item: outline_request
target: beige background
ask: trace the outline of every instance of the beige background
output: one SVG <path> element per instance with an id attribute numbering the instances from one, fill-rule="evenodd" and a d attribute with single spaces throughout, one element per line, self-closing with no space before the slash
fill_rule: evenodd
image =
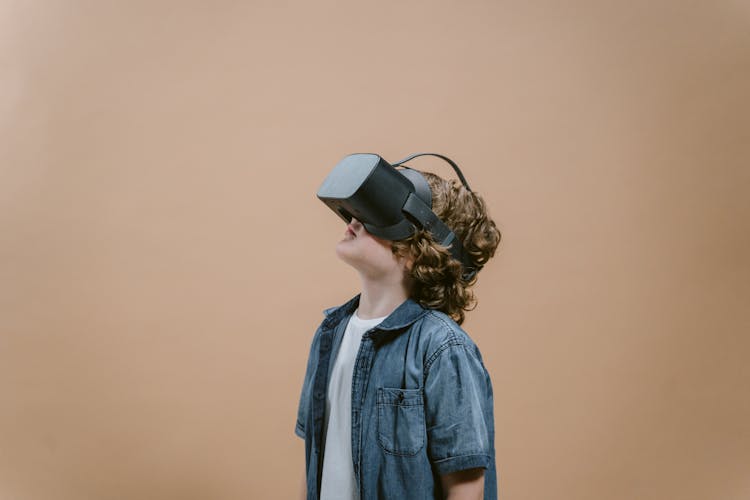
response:
<path id="1" fill-rule="evenodd" d="M 378 152 L 391 161 L 423 149 L 447 154 L 459 163 L 473 187 L 483 194 L 504 235 L 498 256 L 481 273 L 477 292 L 481 303 L 464 324 L 481 348 L 494 384 L 500 497 L 507 500 L 654 499 L 750 499 L 750 260 L 750 7 L 747 2 L 524 2 L 180 2 L 14 1 L 0 1 L 0 500 L 218 499 L 289 498 L 296 493 L 303 465 L 302 441 L 292 435 L 307 349 L 324 308 L 342 303 L 358 291 L 357 275 L 334 256 L 344 225 L 313 195 L 326 173 L 348 152 Z M 438 160 L 419 159 L 413 165 L 448 176 L 451 168 Z"/>

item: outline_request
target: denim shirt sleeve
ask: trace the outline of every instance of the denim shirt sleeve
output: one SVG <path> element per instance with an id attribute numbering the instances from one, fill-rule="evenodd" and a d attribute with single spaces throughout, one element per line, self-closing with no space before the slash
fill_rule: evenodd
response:
<path id="1" fill-rule="evenodd" d="M 320 334 L 321 328 L 319 327 L 315 333 L 310 348 L 305 376 L 303 382 L 300 396 L 295 429 L 295 434 L 305 440 L 305 426 L 310 407 L 311 386 L 312 382 L 314 368 L 316 364 L 318 338 Z"/>
<path id="2" fill-rule="evenodd" d="M 476 467 L 491 468 L 494 445 L 491 438 L 493 434 L 493 400 L 491 382 L 475 346 L 462 343 L 450 342 L 442 346 L 428 359 L 424 384 L 429 455 L 438 473 L 443 474 Z"/>

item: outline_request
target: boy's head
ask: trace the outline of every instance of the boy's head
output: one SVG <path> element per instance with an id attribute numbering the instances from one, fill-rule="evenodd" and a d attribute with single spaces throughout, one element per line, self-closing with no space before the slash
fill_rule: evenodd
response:
<path id="1" fill-rule="evenodd" d="M 367 153 L 350 154 L 340 161 L 324 180 L 317 193 L 317 197 L 348 224 L 353 217 L 361 221 L 369 234 L 394 242 L 412 236 L 417 227 L 429 230 L 436 242 L 448 248 L 455 259 L 464 265 L 464 280 L 469 280 L 482 268 L 473 262 L 454 232 L 432 211 L 432 194 L 428 182 L 419 171 L 406 167 L 400 170 L 395 169 L 416 157 L 428 155 L 439 157 L 450 163 L 466 188 L 470 191 L 469 186 L 459 168 L 453 161 L 442 155 L 434 153 L 420 153 L 414 154 L 392 165 L 378 155 Z"/>
<path id="2" fill-rule="evenodd" d="M 366 276 L 391 279 L 406 284 L 410 297 L 425 307 L 440 310 L 451 316 L 460 325 L 464 319 L 464 311 L 473 309 L 477 302 L 470 288 L 476 281 L 476 275 L 468 281 L 462 277 L 464 269 L 461 263 L 452 256 L 450 250 L 436 242 L 429 231 L 419 229 L 412 235 L 404 239 L 393 241 L 383 239 L 368 233 L 361 222 L 352 217 L 343 239 L 337 244 L 336 252 L 339 257 Z M 470 191 L 455 179 L 446 180 L 432 173 L 420 172 L 427 181 L 432 192 L 432 210 L 455 234 L 474 264 L 482 266 L 493 256 L 500 241 L 502 235 L 488 215 L 483 198 L 475 192 Z"/>

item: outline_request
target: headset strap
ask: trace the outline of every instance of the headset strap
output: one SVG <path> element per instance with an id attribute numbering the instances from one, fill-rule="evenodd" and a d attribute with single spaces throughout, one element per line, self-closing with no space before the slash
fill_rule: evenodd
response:
<path id="1" fill-rule="evenodd" d="M 438 218 L 431 210 L 431 195 L 429 206 L 425 204 L 423 199 L 415 192 L 408 197 L 402 210 L 409 214 L 424 225 L 423 227 L 431 232 L 438 243 L 449 248 L 452 255 L 455 259 L 462 263 L 464 269 L 463 278 L 467 281 L 471 280 L 483 266 L 474 263 L 453 231 Z M 464 186 L 469 192 L 473 192 L 457 164 L 447 157 L 440 154 L 423 152 L 413 154 L 393 164 L 393 168 L 400 166 L 412 170 L 403 164 L 417 157 L 426 155 L 439 157 L 450 164 Z"/>
<path id="2" fill-rule="evenodd" d="M 394 167 L 400 166 L 416 157 L 428 155 L 433 156 L 439 157 L 447 162 L 451 165 L 464 186 L 465 186 L 467 190 L 472 191 L 462 173 L 456 163 L 447 157 L 443 155 L 434 153 L 428 153 L 425 152 L 421 153 L 416 153 L 391 165 Z"/>
<path id="3" fill-rule="evenodd" d="M 437 243 L 448 248 L 454 258 L 462 263 L 464 269 L 463 278 L 468 281 L 483 267 L 474 263 L 453 231 L 442 221 L 435 214 L 415 193 L 410 193 L 402 209 L 404 213 L 409 214 L 424 229 L 430 232 Z"/>

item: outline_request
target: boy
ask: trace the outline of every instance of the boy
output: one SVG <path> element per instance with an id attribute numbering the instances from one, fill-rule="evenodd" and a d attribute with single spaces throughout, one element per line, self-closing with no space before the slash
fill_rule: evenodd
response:
<path id="1" fill-rule="evenodd" d="M 395 183 L 388 190 L 368 188 L 379 195 L 352 197 L 349 204 L 330 205 L 348 222 L 343 238 L 336 246 L 336 255 L 356 270 L 361 278 L 361 292 L 343 305 L 325 310 L 326 316 L 314 335 L 302 390 L 295 433 L 305 439 L 306 469 L 303 493 L 307 499 L 394 499 L 449 498 L 496 499 L 497 493 L 494 447 L 493 400 L 491 382 L 477 347 L 461 327 L 465 310 L 471 310 L 476 302 L 470 288 L 476 281 L 475 273 L 494 255 L 501 236 L 479 195 L 470 191 L 457 166 L 451 162 L 465 185 L 427 173 L 398 171 L 375 155 L 351 155 L 360 161 L 335 167 L 346 178 L 335 178 L 334 187 L 349 182 L 362 161 L 374 161 L 378 167 L 363 173 L 354 183 L 376 178 L 382 170 Z M 398 222 L 410 226 L 410 237 L 385 239 L 368 231 L 384 233 L 399 224 L 383 229 L 374 222 L 386 210 L 383 192 L 398 197 L 402 173 L 409 177 L 408 196 L 418 193 L 428 208 Z M 442 222 L 450 234 L 443 240 L 457 239 L 448 247 L 434 241 Z M 362 222 L 347 211 L 361 209 L 370 223 Z"/>

